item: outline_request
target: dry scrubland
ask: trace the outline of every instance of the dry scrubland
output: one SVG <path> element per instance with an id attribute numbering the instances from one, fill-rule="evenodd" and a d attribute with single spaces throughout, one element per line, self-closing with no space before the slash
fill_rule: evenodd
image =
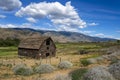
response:
<path id="1" fill-rule="evenodd" d="M 119 78 L 120 72 L 114 71 L 115 70 L 119 70 L 120 68 L 120 61 L 119 63 L 120 57 L 120 53 L 119 49 L 120 49 L 119 43 L 113 42 L 103 42 L 101 43 L 66 43 L 64 44 L 56 43 L 57 49 L 57 53 L 56 57 L 49 57 L 45 59 L 40 59 L 38 60 L 29 58 L 21 57 L 19 58 L 17 55 L 17 47 L 0 47 L 0 80 L 120 80 Z M 118 66 L 117 68 L 115 67 Z M 93 75 L 94 73 L 94 77 Z"/>

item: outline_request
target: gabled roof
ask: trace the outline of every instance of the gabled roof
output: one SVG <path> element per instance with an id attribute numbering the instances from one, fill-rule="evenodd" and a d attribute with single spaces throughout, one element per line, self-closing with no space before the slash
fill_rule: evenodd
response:
<path id="1" fill-rule="evenodd" d="M 50 37 L 43 36 L 45 37 L 42 36 L 40 37 L 35 37 L 27 38 L 21 41 L 18 47 L 18 48 L 22 48 L 33 49 L 39 49 L 43 42 L 48 39 L 50 38 L 51 39 Z"/>

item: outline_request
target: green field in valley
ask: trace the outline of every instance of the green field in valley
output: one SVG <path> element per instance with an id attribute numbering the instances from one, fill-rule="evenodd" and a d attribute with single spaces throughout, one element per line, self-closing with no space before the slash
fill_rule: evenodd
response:
<path id="1" fill-rule="evenodd" d="M 18 51 L 17 47 L 0 47 L 0 56 L 13 56 L 17 55 L 17 49 Z"/>
<path id="2" fill-rule="evenodd" d="M 117 43 L 113 43 L 103 42 L 101 43 L 56 43 L 57 50 L 57 54 L 62 54 L 62 53 L 66 55 L 73 54 L 79 54 L 81 50 L 82 51 L 93 52 L 97 52 L 101 49 L 111 47 L 109 46 L 119 45 Z M 16 56 L 17 54 L 18 48 L 14 46 L 10 47 L 0 47 L 0 56 Z"/>

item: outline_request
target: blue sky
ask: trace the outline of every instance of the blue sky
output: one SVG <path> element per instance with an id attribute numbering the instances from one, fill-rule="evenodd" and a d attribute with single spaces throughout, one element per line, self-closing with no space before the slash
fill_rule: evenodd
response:
<path id="1" fill-rule="evenodd" d="M 89 35 L 93 36 L 104 37 L 115 38 L 120 39 L 120 15 L 120 1 L 118 0 L 0 0 L 0 27 L 5 28 L 12 28 L 16 27 L 23 28 L 30 28 L 47 30 L 66 31 L 78 32 Z"/>

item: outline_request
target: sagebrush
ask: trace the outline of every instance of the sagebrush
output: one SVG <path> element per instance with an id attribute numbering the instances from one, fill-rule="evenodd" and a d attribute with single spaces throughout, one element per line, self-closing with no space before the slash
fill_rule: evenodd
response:
<path id="1" fill-rule="evenodd" d="M 72 67 L 73 65 L 71 62 L 67 61 L 63 61 L 58 64 L 58 68 L 63 69 L 67 69 Z"/>
<path id="2" fill-rule="evenodd" d="M 35 68 L 35 72 L 38 73 L 42 74 L 43 73 L 49 73 L 54 71 L 55 69 L 52 65 L 48 64 L 42 64 L 40 65 Z"/>
<path id="3" fill-rule="evenodd" d="M 25 65 L 26 64 L 20 64 L 16 65 L 13 69 L 13 72 L 17 75 L 22 75 L 26 76 L 27 75 L 31 75 L 33 72 L 33 70 Z"/>
<path id="4" fill-rule="evenodd" d="M 84 80 L 115 80 L 111 74 L 107 71 L 107 67 L 101 66 L 97 66 L 99 67 L 95 67 L 93 68 L 88 70 L 88 72 L 84 74 L 83 79 Z"/>
<path id="5" fill-rule="evenodd" d="M 114 77 L 118 80 L 120 80 L 120 61 L 117 63 L 115 63 L 109 66 L 109 71 L 113 76 Z"/>

